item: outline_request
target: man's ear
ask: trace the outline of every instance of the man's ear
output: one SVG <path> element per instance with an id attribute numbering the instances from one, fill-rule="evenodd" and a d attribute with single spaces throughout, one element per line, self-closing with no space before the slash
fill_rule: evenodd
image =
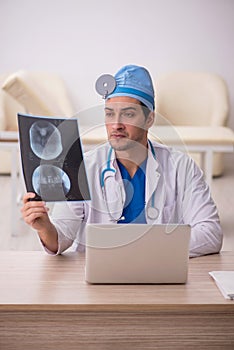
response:
<path id="1" fill-rule="evenodd" d="M 148 116 L 146 120 L 147 129 L 148 128 L 149 128 L 154 124 L 155 116 L 155 112 L 151 111 Z"/>

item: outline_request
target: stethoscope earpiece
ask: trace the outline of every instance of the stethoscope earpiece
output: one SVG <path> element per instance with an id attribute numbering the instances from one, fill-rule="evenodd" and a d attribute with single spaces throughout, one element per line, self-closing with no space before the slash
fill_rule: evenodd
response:
<path id="1" fill-rule="evenodd" d="M 97 80 L 95 86 L 97 93 L 101 95 L 104 99 L 110 94 L 113 92 L 116 86 L 116 82 L 115 78 L 112 75 L 108 74 L 103 74 L 105 75 L 101 75 Z"/>

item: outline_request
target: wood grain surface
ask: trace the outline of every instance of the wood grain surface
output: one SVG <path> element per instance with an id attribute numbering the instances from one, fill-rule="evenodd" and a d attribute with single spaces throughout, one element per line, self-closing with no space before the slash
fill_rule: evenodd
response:
<path id="1" fill-rule="evenodd" d="M 214 270 L 234 270 L 234 253 L 230 252 L 191 259 L 189 263 L 189 276 L 187 285 L 90 285 L 84 282 L 84 256 L 76 254 L 65 254 L 61 256 L 49 256 L 42 252 L 0 252 L 0 350 L 31 349 L 142 349 L 185 349 L 189 348 L 204 349 L 234 349 L 234 302 L 224 299 L 208 272 Z"/>

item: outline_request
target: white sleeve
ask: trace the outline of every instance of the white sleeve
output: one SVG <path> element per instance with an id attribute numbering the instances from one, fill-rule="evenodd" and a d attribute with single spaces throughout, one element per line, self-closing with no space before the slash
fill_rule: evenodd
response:
<path id="1" fill-rule="evenodd" d="M 83 245 L 84 247 L 85 242 L 83 242 L 83 236 L 84 228 L 85 224 L 83 223 L 84 217 L 84 206 L 83 202 L 59 202 L 54 205 L 51 216 L 50 218 L 56 229 L 58 234 L 58 249 L 57 253 L 53 253 L 45 247 L 43 248 L 50 254 L 57 255 L 62 253 L 70 247 L 71 247 L 74 242 L 79 246 L 80 246 L 79 250 L 83 250 Z"/>
<path id="2" fill-rule="evenodd" d="M 216 206 L 211 196 L 209 188 L 203 177 L 203 173 L 197 165 L 191 160 L 188 161 L 186 172 L 186 177 L 184 195 L 182 200 L 183 206 L 182 210 L 183 214 L 183 222 L 191 225 L 190 255 L 190 257 L 197 257 L 197 256 L 219 252 L 222 246 L 223 236 L 218 213 Z"/>

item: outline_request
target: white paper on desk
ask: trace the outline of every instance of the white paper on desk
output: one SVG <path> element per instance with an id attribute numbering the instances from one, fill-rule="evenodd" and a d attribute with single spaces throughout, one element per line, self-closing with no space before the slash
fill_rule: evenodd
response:
<path id="1" fill-rule="evenodd" d="M 234 271 L 213 271 L 208 273 L 212 276 L 221 292 L 226 299 L 230 299 L 234 300 Z"/>

